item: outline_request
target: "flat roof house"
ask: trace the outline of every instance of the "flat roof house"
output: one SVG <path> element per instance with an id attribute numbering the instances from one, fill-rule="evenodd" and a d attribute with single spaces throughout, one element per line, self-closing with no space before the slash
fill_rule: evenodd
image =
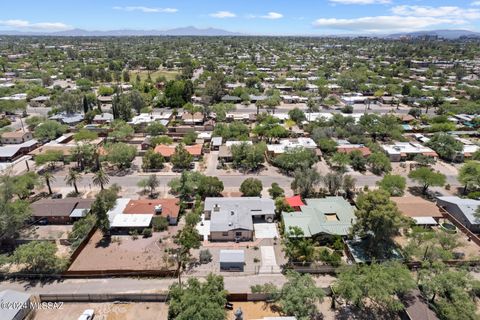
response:
<path id="1" fill-rule="evenodd" d="M 282 139 L 279 144 L 271 144 L 267 145 L 267 151 L 270 155 L 275 156 L 286 152 L 293 149 L 301 147 L 307 149 L 317 151 L 317 144 L 310 138 L 302 137 L 294 139 Z"/>
<path id="2" fill-rule="evenodd" d="M 480 233 L 480 221 L 475 216 L 475 211 L 479 208 L 480 204 L 480 200 L 468 199 L 464 199 L 454 196 L 447 196 L 443 197 L 437 197 L 437 205 L 445 210 L 457 220 L 467 228 L 471 231 L 475 233 Z"/>
<path id="3" fill-rule="evenodd" d="M 414 156 L 419 154 L 430 157 L 437 158 L 438 154 L 433 150 L 418 143 L 410 142 L 396 142 L 395 144 L 389 145 L 383 145 L 381 146 L 387 154 L 392 162 L 397 162 L 402 161 L 413 158 Z"/>
<path id="4" fill-rule="evenodd" d="M 84 217 L 89 212 L 94 200 L 92 199 L 66 198 L 62 199 L 42 199 L 31 204 L 32 217 L 35 221 L 44 220 L 51 224 L 66 224 L 71 223 L 78 219 Z"/>
<path id="5" fill-rule="evenodd" d="M 205 220 L 210 220 L 210 228 L 209 241 L 249 241 L 253 239 L 254 233 L 254 221 L 260 221 L 273 222 L 275 214 L 275 206 L 273 200 L 259 197 L 241 197 L 219 198 L 206 198 L 204 208 Z"/>
<path id="6" fill-rule="evenodd" d="M 306 205 L 300 207 L 301 212 L 283 212 L 282 216 L 286 233 L 292 227 L 299 227 L 303 232 L 305 237 L 314 237 L 320 235 L 333 235 L 348 236 L 351 227 L 355 220 L 354 207 L 342 197 L 325 197 L 327 198 L 309 199 L 305 199 Z"/>

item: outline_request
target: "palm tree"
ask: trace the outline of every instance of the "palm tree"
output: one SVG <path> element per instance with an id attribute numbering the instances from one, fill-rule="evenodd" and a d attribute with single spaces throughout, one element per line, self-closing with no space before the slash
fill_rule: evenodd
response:
<path id="1" fill-rule="evenodd" d="M 46 184 L 50 195 L 52 194 L 51 183 L 52 182 L 56 180 L 55 176 L 49 171 L 48 171 L 43 174 L 43 180 L 44 180 Z"/>
<path id="2" fill-rule="evenodd" d="M 92 180 L 93 184 L 101 187 L 101 190 L 104 190 L 104 185 L 108 184 L 109 182 L 109 178 L 108 174 L 104 171 L 102 167 L 100 167 L 98 171 L 95 174 Z"/>
<path id="3" fill-rule="evenodd" d="M 72 168 L 70 168 L 68 173 L 65 178 L 65 181 L 68 186 L 73 186 L 76 194 L 80 193 L 78 191 L 77 182 L 81 181 L 82 179 L 81 175 L 76 171 Z"/>

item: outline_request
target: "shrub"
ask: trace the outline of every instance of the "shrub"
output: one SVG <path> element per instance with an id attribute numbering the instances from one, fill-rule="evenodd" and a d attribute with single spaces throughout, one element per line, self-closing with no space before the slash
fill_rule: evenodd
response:
<path id="1" fill-rule="evenodd" d="M 143 228 L 142 234 L 144 238 L 148 238 L 152 236 L 152 232 L 151 228 L 145 228 L 144 230 Z"/>
<path id="2" fill-rule="evenodd" d="M 152 224 L 155 231 L 165 231 L 168 227 L 168 219 L 162 216 L 154 216 L 152 220 Z"/>
<path id="3" fill-rule="evenodd" d="M 199 259 L 201 264 L 206 264 L 210 262 L 212 258 L 212 255 L 208 249 L 204 250 L 201 250 L 199 254 Z"/>
<path id="4" fill-rule="evenodd" d="M 328 249 L 322 248 L 319 253 L 318 258 L 321 261 L 332 266 L 336 267 L 340 265 L 341 263 L 341 256 L 340 254 L 336 252 L 330 253 Z"/>

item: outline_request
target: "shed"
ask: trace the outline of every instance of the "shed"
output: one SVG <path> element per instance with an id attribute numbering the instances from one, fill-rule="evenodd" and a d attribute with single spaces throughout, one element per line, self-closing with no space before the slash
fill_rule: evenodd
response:
<path id="1" fill-rule="evenodd" d="M 220 271 L 239 271 L 244 272 L 245 258 L 244 250 L 220 250 L 220 259 L 219 257 L 220 265 Z"/>
<path id="2" fill-rule="evenodd" d="M 214 150 L 219 150 L 220 146 L 221 146 L 223 141 L 222 137 L 213 137 L 211 140 L 211 149 Z"/>

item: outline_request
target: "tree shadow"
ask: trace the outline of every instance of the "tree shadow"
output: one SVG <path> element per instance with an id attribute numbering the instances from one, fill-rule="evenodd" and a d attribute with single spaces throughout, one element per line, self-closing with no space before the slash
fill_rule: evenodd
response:
<path id="1" fill-rule="evenodd" d="M 95 244 L 95 248 L 97 248 L 102 247 L 100 248 L 105 248 L 109 247 L 112 241 L 112 240 L 111 236 L 103 236 L 102 239 Z"/>

